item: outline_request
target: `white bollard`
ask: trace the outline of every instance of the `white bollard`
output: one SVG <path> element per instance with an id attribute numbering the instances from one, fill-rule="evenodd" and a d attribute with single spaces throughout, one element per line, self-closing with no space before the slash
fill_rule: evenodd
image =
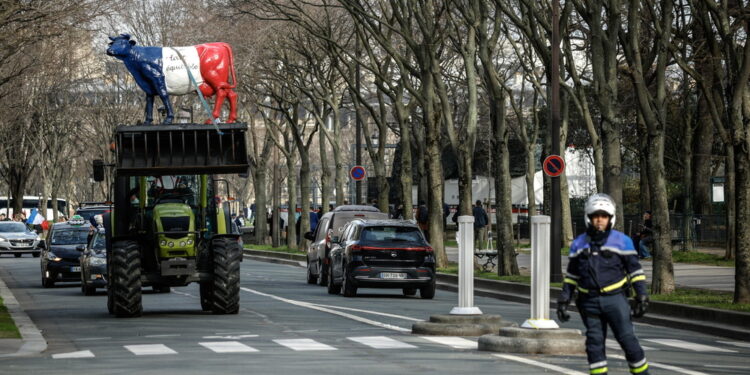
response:
<path id="1" fill-rule="evenodd" d="M 550 232 L 551 220 L 549 216 L 531 216 L 531 317 L 522 324 L 523 328 L 546 329 L 555 329 L 559 327 L 555 321 L 549 319 L 549 305 L 550 301 L 549 292 L 550 266 Z"/>
<path id="2" fill-rule="evenodd" d="M 458 216 L 458 220 L 459 272 L 459 290 L 458 294 L 459 300 L 459 306 L 453 308 L 449 313 L 455 315 L 478 315 L 483 313 L 478 307 L 473 306 L 474 298 L 474 270 L 473 266 L 474 248 L 474 216 Z"/>

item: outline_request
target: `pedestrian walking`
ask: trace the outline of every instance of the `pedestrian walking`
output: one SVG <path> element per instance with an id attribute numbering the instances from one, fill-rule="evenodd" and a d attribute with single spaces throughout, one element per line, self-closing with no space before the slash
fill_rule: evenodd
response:
<path id="1" fill-rule="evenodd" d="M 399 204 L 395 210 L 391 218 L 400 220 L 404 219 L 404 208 L 403 204 Z"/>
<path id="2" fill-rule="evenodd" d="M 474 233 L 475 241 L 477 245 L 476 249 L 482 249 L 487 242 L 487 228 L 489 221 L 488 215 L 484 209 L 483 209 L 481 200 L 477 200 L 472 210 L 472 213 L 474 217 Z"/>
<path id="3" fill-rule="evenodd" d="M 650 251 L 653 241 L 653 228 L 652 215 L 651 211 L 646 210 L 643 215 L 643 222 L 639 235 L 639 242 L 638 246 L 639 256 L 642 259 L 651 257 Z"/>
<path id="4" fill-rule="evenodd" d="M 569 261 L 564 279 L 562 292 L 557 302 L 557 317 L 563 323 L 570 319 L 567 309 L 574 293 L 578 292 L 576 303 L 586 330 L 586 351 L 591 374 L 608 374 L 606 351 L 607 325 L 611 328 L 624 353 L 632 374 L 648 374 L 648 364 L 643 350 L 635 334 L 631 316 L 640 317 L 645 314 L 649 300 L 646 287 L 646 277 L 639 263 L 636 251 L 630 238 L 623 233 L 613 229 L 616 210 L 614 200 L 606 194 L 594 194 L 586 201 L 585 214 L 586 232 L 577 237 L 570 246 Z M 627 294 L 635 291 L 634 301 L 629 305 Z"/>

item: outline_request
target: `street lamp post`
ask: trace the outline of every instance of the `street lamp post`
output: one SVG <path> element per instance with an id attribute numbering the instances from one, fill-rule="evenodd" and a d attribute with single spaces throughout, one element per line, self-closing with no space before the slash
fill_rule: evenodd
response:
<path id="1" fill-rule="evenodd" d="M 559 33 L 560 7 L 559 0 L 552 0 L 552 22 L 550 74 L 550 104 L 551 120 L 550 124 L 551 144 L 551 155 L 560 155 L 560 92 L 559 77 L 560 37 Z M 551 177 L 551 219 L 552 229 L 550 237 L 550 250 L 551 254 L 550 271 L 550 278 L 551 282 L 562 282 L 562 277 L 560 253 L 561 243 L 561 204 L 560 177 Z"/>

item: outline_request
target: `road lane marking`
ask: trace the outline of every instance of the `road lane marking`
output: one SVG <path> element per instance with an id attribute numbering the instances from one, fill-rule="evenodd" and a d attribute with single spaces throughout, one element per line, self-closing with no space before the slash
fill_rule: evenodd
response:
<path id="1" fill-rule="evenodd" d="M 680 373 L 687 375 L 709 375 L 709 374 L 697 371 L 689 370 L 676 366 L 669 365 L 653 362 L 649 360 L 648 363 L 649 367 L 661 368 L 664 369 Z M 625 356 L 609 354 L 609 357 L 618 358 L 616 359 L 626 360 Z"/>
<path id="2" fill-rule="evenodd" d="M 53 354 L 52 357 L 54 359 L 63 359 L 86 358 L 92 358 L 96 356 L 89 350 L 83 350 L 85 351 L 80 351 L 64 353 Z"/>
<path id="3" fill-rule="evenodd" d="M 608 349 L 610 349 L 622 351 L 622 349 L 618 342 L 614 339 L 607 339 L 605 344 Z M 642 345 L 641 344 L 641 348 L 644 350 L 653 351 L 657 351 L 658 349 Z"/>
<path id="4" fill-rule="evenodd" d="M 536 361 L 526 358 L 505 354 L 492 354 L 493 356 L 505 359 L 538 367 L 554 371 L 568 375 L 587 375 L 585 373 L 550 364 Z"/>
<path id="5" fill-rule="evenodd" d="M 131 352 L 136 355 L 158 355 L 173 354 L 177 354 L 177 352 L 166 346 L 162 344 L 147 344 L 145 345 L 125 345 L 124 347 Z"/>
<path id="6" fill-rule="evenodd" d="M 254 348 L 241 343 L 237 341 L 223 341 L 219 342 L 200 342 L 199 344 L 217 353 L 237 353 L 258 352 L 258 350 Z"/>
<path id="7" fill-rule="evenodd" d="M 750 342 L 746 342 L 730 341 L 716 341 L 719 343 L 745 348 L 750 348 Z"/>
<path id="8" fill-rule="evenodd" d="M 251 338 L 258 337 L 258 335 L 256 334 L 244 334 L 240 335 L 225 335 L 207 336 L 203 336 L 204 339 L 223 339 L 236 340 L 246 338 Z"/>
<path id="9" fill-rule="evenodd" d="M 478 343 L 475 341 L 459 337 L 447 336 L 420 336 L 420 338 L 433 342 L 444 345 L 449 346 L 456 349 L 477 349 Z"/>
<path id="10" fill-rule="evenodd" d="M 88 338 L 76 338 L 72 340 L 75 341 L 89 341 L 104 340 L 108 340 L 113 338 L 111 337 L 90 337 Z"/>
<path id="11" fill-rule="evenodd" d="M 363 323 L 374 326 L 391 330 L 402 332 L 411 332 L 411 329 L 409 329 L 393 325 L 380 322 L 354 315 L 319 306 L 312 303 L 294 300 L 285 298 L 270 294 L 265 293 L 245 287 L 241 287 L 240 289 L 247 292 L 262 296 L 268 297 L 279 301 L 298 306 L 316 310 L 340 316 Z"/>
<path id="12" fill-rule="evenodd" d="M 142 337 L 151 338 L 156 338 L 171 337 L 175 337 L 182 336 L 179 334 L 157 334 L 153 335 L 147 335 Z"/>
<path id="13" fill-rule="evenodd" d="M 325 351 L 338 350 L 333 347 L 316 341 L 311 339 L 281 339 L 272 341 L 296 351 Z"/>
<path id="14" fill-rule="evenodd" d="M 737 351 L 733 350 L 715 347 L 701 344 L 693 343 L 686 341 L 675 339 L 643 339 L 646 341 L 682 349 L 686 349 L 695 351 L 700 352 L 716 352 L 733 353 L 737 353 Z"/>
<path id="15" fill-rule="evenodd" d="M 347 337 L 347 339 L 357 342 L 375 349 L 400 349 L 417 348 L 416 346 L 406 343 L 384 336 L 368 336 L 364 337 Z"/>
<path id="16" fill-rule="evenodd" d="M 383 316 L 412 321 L 423 321 L 423 319 L 419 319 L 400 315 L 393 314 L 361 309 L 345 307 L 340 306 L 319 304 L 315 303 L 310 303 L 313 305 L 322 307 L 339 309 L 348 311 L 352 311 L 365 313 L 370 314 Z"/>

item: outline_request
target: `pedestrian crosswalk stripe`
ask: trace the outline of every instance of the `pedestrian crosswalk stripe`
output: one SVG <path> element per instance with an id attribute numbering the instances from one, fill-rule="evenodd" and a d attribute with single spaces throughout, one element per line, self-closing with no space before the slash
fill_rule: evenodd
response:
<path id="1" fill-rule="evenodd" d="M 377 349 L 397 349 L 412 348 L 416 348 L 416 346 L 406 343 L 384 336 L 369 336 L 365 337 L 348 337 L 349 340 L 357 342 L 371 347 Z"/>
<path id="2" fill-rule="evenodd" d="M 622 350 L 622 349 L 618 342 L 614 339 L 607 339 L 605 344 L 608 349 L 618 350 Z M 643 345 L 641 345 L 642 350 L 655 351 L 659 349 Z"/>
<path id="3" fill-rule="evenodd" d="M 279 344 L 287 347 L 296 351 L 315 351 L 338 350 L 333 347 L 316 341 L 311 339 L 282 339 L 278 340 L 272 340 Z"/>
<path id="4" fill-rule="evenodd" d="M 258 350 L 254 348 L 241 343 L 237 341 L 223 341 L 219 342 L 200 342 L 199 344 L 217 353 L 238 353 L 257 352 Z"/>
<path id="5" fill-rule="evenodd" d="M 716 341 L 719 343 L 745 348 L 750 348 L 750 342 L 729 341 Z"/>
<path id="6" fill-rule="evenodd" d="M 90 358 L 95 357 L 93 353 L 89 350 L 83 350 L 85 351 L 80 351 L 64 353 L 53 354 L 52 357 L 54 359 L 61 359 L 84 358 Z"/>
<path id="7" fill-rule="evenodd" d="M 681 340 L 675 339 L 644 339 L 647 341 L 663 345 L 668 346 L 696 351 L 701 352 L 715 352 L 736 353 L 737 351 L 733 350 L 710 346 L 701 344 L 693 343 Z"/>
<path id="8" fill-rule="evenodd" d="M 136 355 L 158 355 L 173 354 L 177 354 L 177 352 L 162 344 L 148 344 L 144 345 L 125 345 L 124 347 L 131 352 Z"/>
<path id="9" fill-rule="evenodd" d="M 458 349 L 477 349 L 478 345 L 477 342 L 459 337 L 443 336 L 421 336 L 422 339 L 452 347 Z"/>

